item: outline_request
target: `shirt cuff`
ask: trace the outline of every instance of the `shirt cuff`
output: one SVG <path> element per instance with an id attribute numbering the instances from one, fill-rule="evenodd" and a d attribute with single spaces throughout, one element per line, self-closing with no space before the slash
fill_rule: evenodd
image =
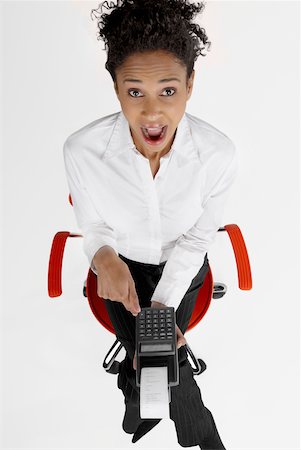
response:
<path id="1" fill-rule="evenodd" d="M 167 306 L 174 307 L 175 311 L 176 311 L 190 286 L 191 281 L 185 284 L 184 283 L 180 284 L 174 284 L 174 280 L 170 281 L 166 279 L 165 280 L 159 281 L 152 296 L 151 301 L 157 301 Z"/>

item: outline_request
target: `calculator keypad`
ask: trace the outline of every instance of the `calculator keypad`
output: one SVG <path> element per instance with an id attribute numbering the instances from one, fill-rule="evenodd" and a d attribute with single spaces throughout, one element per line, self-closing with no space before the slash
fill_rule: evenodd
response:
<path id="1" fill-rule="evenodd" d="M 140 340 L 172 340 L 173 335 L 173 331 L 175 327 L 174 318 L 174 308 L 146 308 L 141 310 L 139 317 L 138 332 Z"/>

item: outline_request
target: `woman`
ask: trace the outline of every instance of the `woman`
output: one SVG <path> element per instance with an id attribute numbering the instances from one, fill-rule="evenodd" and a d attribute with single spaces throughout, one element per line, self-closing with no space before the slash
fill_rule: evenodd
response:
<path id="1" fill-rule="evenodd" d="M 184 447 L 198 445 L 203 449 L 224 449 L 211 412 L 204 405 L 186 353 L 184 334 L 188 326 L 198 293 L 208 271 L 207 251 L 221 225 L 224 206 L 237 171 L 237 159 L 234 145 L 226 135 L 205 121 L 185 112 L 187 102 L 191 96 L 194 77 L 194 61 L 201 52 L 200 43 L 209 44 L 205 31 L 190 20 L 205 7 L 203 3 L 191 4 L 186 0 L 119 0 L 118 5 L 103 3 L 111 13 L 100 13 L 98 23 L 99 37 L 104 39 L 108 49 L 108 58 L 105 66 L 111 76 L 122 111 L 98 119 L 71 134 L 63 145 L 67 178 L 77 222 L 83 233 L 83 247 L 92 269 L 97 276 L 97 292 L 104 302 L 118 338 L 126 350 L 126 356 L 119 366 L 118 385 L 125 397 L 126 411 L 122 425 L 125 432 L 134 434 L 132 442 L 136 442 L 162 419 L 141 419 L 139 413 L 139 391 L 135 382 L 135 317 L 143 307 L 163 308 L 175 306 L 180 385 L 171 387 L 170 418 L 174 421 L 179 444 Z M 99 11 L 91 10 L 97 18 Z"/>

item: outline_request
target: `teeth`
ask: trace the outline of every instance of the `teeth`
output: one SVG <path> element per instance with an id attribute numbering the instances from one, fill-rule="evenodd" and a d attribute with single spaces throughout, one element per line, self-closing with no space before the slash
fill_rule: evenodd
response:
<path id="1" fill-rule="evenodd" d="M 163 129 L 164 128 L 160 128 L 156 127 L 158 128 L 143 128 L 143 129 L 148 136 L 157 136 L 161 134 Z"/>

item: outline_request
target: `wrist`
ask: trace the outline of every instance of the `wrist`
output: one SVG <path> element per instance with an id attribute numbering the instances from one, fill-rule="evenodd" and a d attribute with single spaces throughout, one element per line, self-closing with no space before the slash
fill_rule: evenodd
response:
<path id="1" fill-rule="evenodd" d="M 157 301 L 151 301 L 151 308 L 165 308 L 169 307 L 167 305 Z"/>
<path id="2" fill-rule="evenodd" d="M 96 270 L 100 269 L 104 267 L 107 267 L 113 262 L 119 258 L 118 256 L 112 247 L 108 246 L 103 246 L 96 252 L 94 256 L 92 261 L 96 269 Z"/>

